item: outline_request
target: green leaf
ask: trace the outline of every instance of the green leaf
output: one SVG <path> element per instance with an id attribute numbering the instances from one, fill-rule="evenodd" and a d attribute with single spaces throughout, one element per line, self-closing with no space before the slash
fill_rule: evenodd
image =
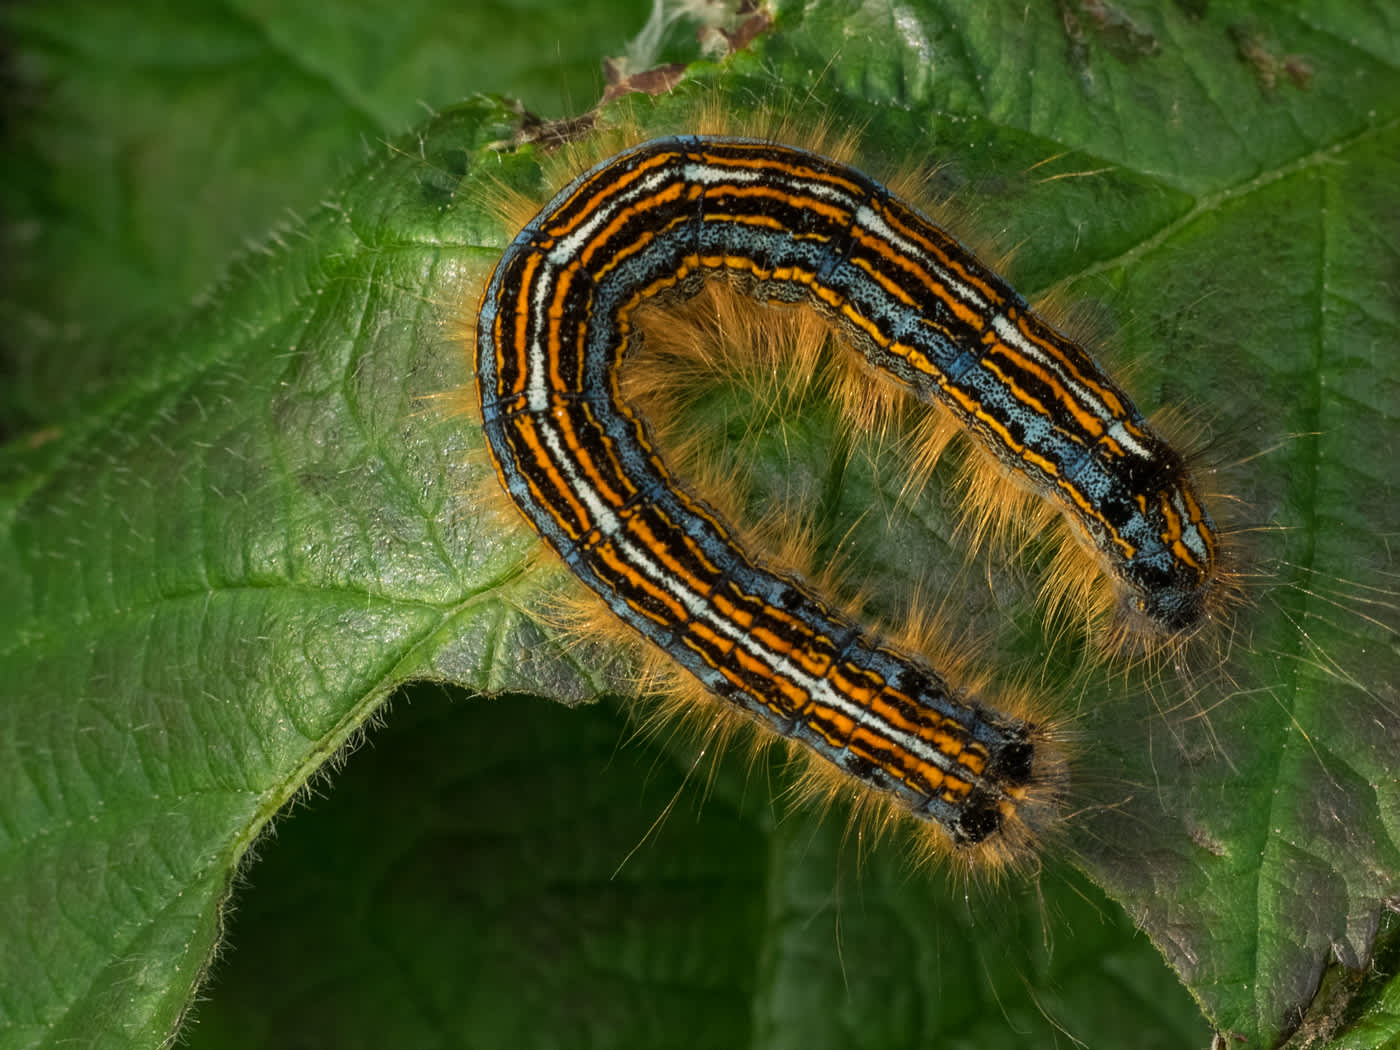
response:
<path id="1" fill-rule="evenodd" d="M 1397 647 L 1395 425 L 1400 84 L 1393 17 L 1368 9 L 1062 6 L 1059 10 L 811 5 L 781 9 L 776 27 L 723 69 L 695 70 L 735 110 L 811 95 L 839 124 L 861 124 L 867 167 L 928 162 L 975 235 L 1019 248 L 1012 274 L 1028 294 L 1058 290 L 1097 307 L 1110 349 L 1144 406 L 1184 405 L 1237 509 L 1247 586 L 1221 670 L 1065 677 L 1066 649 L 1033 608 L 1039 571 L 963 550 L 949 475 L 907 500 L 892 451 L 831 440 L 836 418 L 818 397 L 750 431 L 739 392 L 719 387 L 697 424 L 747 437 L 721 452 L 752 468 L 755 505 L 779 498 L 810 519 L 868 587 L 870 614 L 893 617 L 914 594 L 945 595 L 950 617 L 980 638 L 999 680 L 1043 674 L 1078 737 L 1076 813 L 1037 883 L 982 887 L 907 869 L 901 842 L 843 843 L 841 820 L 783 806 L 784 769 L 696 759 L 683 741 L 633 742 L 628 701 L 570 710 L 615 683 L 609 653 L 575 648 L 549 628 L 548 593 L 567 582 L 528 533 L 479 514 L 480 435 L 432 398 L 470 380 L 456 336 L 506 235 L 482 205 L 487 176 L 535 186 L 538 149 L 497 156 L 520 127 L 517 113 L 484 99 L 449 109 L 327 191 L 316 145 L 272 124 L 203 209 L 217 224 L 236 211 L 240 179 L 275 197 L 267 163 L 312 173 L 290 204 L 326 203 L 239 263 L 208 300 L 155 340 L 198 277 L 161 263 L 150 294 L 135 293 L 156 219 L 78 254 L 86 195 L 73 145 L 54 146 L 50 221 L 70 240 L 27 253 L 9 315 L 75 319 L 103 345 L 69 363 L 63 405 L 3 456 L 0 753 L 0 1046 L 154 1046 L 173 1032 L 206 968 L 234 876 L 269 819 L 311 781 L 331 798 L 283 820 L 236 893 L 230 940 L 186 1035 L 197 1044 L 902 1045 L 1203 1045 L 1209 1032 L 1135 924 L 1147 931 L 1228 1045 L 1377 1045 L 1393 1035 L 1394 929 L 1381 918 L 1397 895 Z M 172 16 L 159 56 L 219 53 L 234 36 Z M 396 690 L 413 681 L 462 686 L 492 703 L 421 685 L 405 692 L 343 770 L 324 766 Z M 636 107 L 650 127 L 683 126 L 704 90 Z M 350 83 L 356 46 L 319 45 L 326 82 Z M 16 13 L 28 56 L 70 24 Z M 355 110 L 401 121 L 403 96 L 366 89 Z M 262 70 L 305 70 L 311 46 L 273 49 Z M 171 158 L 172 181 L 130 181 L 157 200 L 198 171 Z M 198 97 L 169 103 L 171 119 L 209 124 Z M 199 245 L 206 262 L 230 244 L 216 228 Z M 105 120 L 90 108 L 78 140 Z"/>
<path id="2" fill-rule="evenodd" d="M 576 0 L 570 4 L 522 3 L 358 0 L 327 5 L 81 0 L 9 5 L 0 14 L 14 42 L 13 66 L 26 91 L 16 94 L 3 192 L 8 257 L 14 259 L 0 301 L 7 337 L 0 346 L 18 359 L 17 382 L 0 399 L 3 414 L 39 426 L 77 397 L 141 370 L 144 344 L 162 337 L 224 268 L 230 255 L 263 238 L 270 227 L 315 209 L 334 185 L 384 148 L 384 141 L 476 91 L 512 91 L 538 112 L 558 117 L 595 99 L 602 82 L 600 59 L 619 52 L 647 12 L 646 0 Z"/>

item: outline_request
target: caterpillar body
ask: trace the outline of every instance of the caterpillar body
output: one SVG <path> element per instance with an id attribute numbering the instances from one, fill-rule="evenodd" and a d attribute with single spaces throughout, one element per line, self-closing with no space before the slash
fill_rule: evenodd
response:
<path id="1" fill-rule="evenodd" d="M 1215 527 L 1192 488 L 1183 462 L 1081 347 L 1039 318 L 1012 289 L 949 235 L 862 172 L 809 151 L 759 140 L 694 135 L 647 141 L 597 165 L 566 186 L 510 243 L 488 283 L 478 314 L 476 374 L 483 426 L 495 468 L 510 498 L 577 577 L 624 620 L 720 696 L 865 784 L 942 827 L 954 846 L 969 847 L 1047 819 L 1064 773 L 1036 722 L 1000 712 L 918 658 L 887 649 L 799 581 L 767 569 L 739 547 L 729 526 L 673 478 L 643 423 L 621 396 L 618 378 L 640 304 L 693 294 L 708 276 L 724 275 L 760 302 L 809 302 L 836 322 L 856 349 L 924 400 L 940 403 L 1003 463 L 1061 506 L 1098 551 L 1132 611 L 1165 632 L 1190 631 L 1204 615 L 1217 568 Z"/>

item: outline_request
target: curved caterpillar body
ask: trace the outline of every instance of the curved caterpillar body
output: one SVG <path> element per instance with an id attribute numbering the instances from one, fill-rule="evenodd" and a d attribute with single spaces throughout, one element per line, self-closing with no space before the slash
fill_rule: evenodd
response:
<path id="1" fill-rule="evenodd" d="M 860 172 L 807 151 L 754 140 L 682 135 L 644 143 L 598 165 L 569 184 L 521 231 L 504 253 L 482 298 L 477 327 L 477 379 L 484 430 L 500 479 L 514 502 L 578 577 L 620 616 L 718 694 L 849 773 L 944 827 L 956 846 L 986 841 L 1059 775 L 1033 724 L 998 712 L 958 690 L 920 660 L 884 649 L 797 582 L 754 564 L 710 509 L 676 485 L 641 422 L 619 396 L 618 371 L 628 349 L 634 309 L 657 296 L 693 294 L 708 274 L 727 274 L 759 301 L 810 302 L 840 322 L 856 348 L 927 400 L 942 402 L 1003 461 L 1063 505 L 1094 543 L 1138 610 L 1166 630 L 1186 630 L 1199 620 L 1215 569 L 1214 527 L 1189 486 L 1182 462 L 1081 348 L 1036 317 L 1016 293 L 940 229 Z"/>

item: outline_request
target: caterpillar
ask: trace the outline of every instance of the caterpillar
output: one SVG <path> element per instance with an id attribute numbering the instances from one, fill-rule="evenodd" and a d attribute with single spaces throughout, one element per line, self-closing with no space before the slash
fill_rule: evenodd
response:
<path id="1" fill-rule="evenodd" d="M 694 294 L 709 273 L 726 273 L 761 302 L 811 302 L 838 319 L 867 357 L 919 391 L 936 387 L 937 361 L 947 362 L 946 387 L 961 394 L 979 389 L 946 331 L 972 311 L 953 299 L 927 303 L 928 325 L 911 305 L 918 267 L 905 250 L 932 250 L 965 293 L 996 294 L 1008 304 L 990 330 L 1012 327 L 1039 338 L 1042 328 L 1008 288 L 946 236 L 863 174 L 810 152 L 757 140 L 682 135 L 643 143 L 595 167 L 566 186 L 509 244 L 486 286 L 477 318 L 476 377 L 482 424 L 497 475 L 510 498 L 576 576 L 621 619 L 657 645 L 713 692 L 855 779 L 942 828 L 955 848 L 1018 840 L 1049 822 L 1063 778 L 1062 762 L 1038 722 L 1004 713 L 951 682 L 920 658 L 887 648 L 797 580 L 767 569 L 741 549 L 728 525 L 675 481 L 642 422 L 620 396 L 618 373 L 632 337 L 632 313 L 645 302 Z M 1102 428 L 1115 451 L 1152 440 L 1144 422 L 1112 400 L 1120 415 Z M 1009 434 L 986 410 L 974 417 L 985 433 Z M 945 335 L 914 349 L 921 330 Z M 1205 528 L 1209 520 L 1194 511 L 1185 517 Z"/>

